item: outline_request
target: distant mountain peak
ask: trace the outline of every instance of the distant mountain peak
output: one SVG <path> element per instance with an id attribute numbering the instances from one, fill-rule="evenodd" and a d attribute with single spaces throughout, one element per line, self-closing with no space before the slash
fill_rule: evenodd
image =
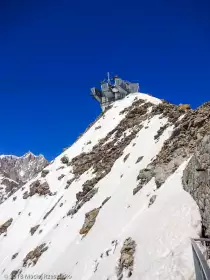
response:
<path id="1" fill-rule="evenodd" d="M 1 185 L 0 192 L 0 203 L 6 199 L 12 194 L 21 186 L 29 180 L 31 179 L 45 167 L 50 163 L 45 159 L 43 155 L 36 156 L 30 151 L 22 156 L 6 155 L 0 155 L 0 170 L 1 178 L 0 187 Z M 14 181 L 12 182 L 12 189 L 11 186 L 10 180 Z"/>

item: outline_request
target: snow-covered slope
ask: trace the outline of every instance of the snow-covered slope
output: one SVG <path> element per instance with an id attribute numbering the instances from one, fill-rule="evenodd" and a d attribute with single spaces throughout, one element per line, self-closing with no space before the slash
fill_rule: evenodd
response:
<path id="1" fill-rule="evenodd" d="M 30 180 L 38 173 L 47 165 L 48 165 L 48 161 L 42 155 L 36 156 L 29 152 L 24 155 L 20 157 L 15 156 L 11 155 L 1 155 L 0 158 L 0 203 L 4 202 L 7 198 L 13 194 L 19 188 L 29 180 Z"/>
<path id="2" fill-rule="evenodd" d="M 166 140 L 170 138 L 176 125 L 183 121 L 187 113 L 186 108 L 176 108 L 149 95 L 136 93 L 116 102 L 77 141 L 33 179 L 15 193 L 15 201 L 11 195 L 0 207 L 0 274 L 2 279 L 7 276 L 14 280 L 16 275 L 30 275 L 36 277 L 44 272 L 46 279 L 100 280 L 129 279 L 137 280 L 176 279 L 193 279 L 194 271 L 190 241 L 190 237 L 198 237 L 201 229 L 201 219 L 198 206 L 189 193 L 183 190 L 182 183 L 182 174 L 189 161 L 189 155 L 181 160 L 180 155 L 177 162 L 172 159 L 167 169 L 162 161 L 158 164 L 170 145 L 163 146 Z M 162 173 L 157 169 L 165 170 L 163 179 Z M 157 171 L 154 177 L 153 170 Z"/>

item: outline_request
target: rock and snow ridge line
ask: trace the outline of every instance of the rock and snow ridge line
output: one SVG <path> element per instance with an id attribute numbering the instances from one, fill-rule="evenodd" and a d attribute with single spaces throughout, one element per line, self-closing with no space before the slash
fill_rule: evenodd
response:
<path id="1" fill-rule="evenodd" d="M 15 193 L 16 199 L 12 196 L 0 206 L 0 274 L 5 275 L 46 273 L 50 275 L 61 274 L 58 279 L 65 279 L 64 274 L 71 275 L 73 280 L 124 279 L 191 279 L 194 271 L 189 237 L 197 237 L 201 230 L 201 219 L 198 206 L 191 196 L 182 188 L 182 175 L 189 163 L 188 155 L 194 152 L 194 135 L 201 132 L 198 120 L 194 123 L 197 115 L 205 115 L 209 108 L 196 111 L 167 103 L 145 94 L 131 94 L 126 98 L 116 102 L 68 149 L 57 158 L 39 174 Z M 190 143 L 183 142 L 183 133 Z M 190 129 L 190 135 L 186 132 Z M 160 170 L 164 170 L 164 176 Z"/>
<path id="2" fill-rule="evenodd" d="M 0 158 L 0 203 L 4 202 L 7 198 L 13 194 L 23 185 L 29 180 L 30 180 L 39 173 L 42 169 L 48 165 L 48 161 L 44 157 L 43 155 L 36 156 L 30 152 L 29 152 L 24 155 L 20 157 L 15 156 L 11 155 L 1 155 Z"/>

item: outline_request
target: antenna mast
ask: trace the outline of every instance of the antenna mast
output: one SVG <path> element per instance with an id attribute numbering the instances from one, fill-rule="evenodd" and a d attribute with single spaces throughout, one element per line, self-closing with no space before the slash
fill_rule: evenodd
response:
<path id="1" fill-rule="evenodd" d="M 107 72 L 107 76 L 108 80 L 107 78 L 109 85 L 110 83 L 110 74 L 111 73 Z"/>

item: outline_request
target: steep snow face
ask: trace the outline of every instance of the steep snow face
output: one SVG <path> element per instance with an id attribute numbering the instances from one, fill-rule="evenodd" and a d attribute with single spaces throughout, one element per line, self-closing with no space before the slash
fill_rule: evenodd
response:
<path id="1" fill-rule="evenodd" d="M 0 204 L 18 189 L 18 188 L 29 180 L 30 180 L 46 166 L 48 162 L 42 155 L 36 156 L 29 152 L 24 155 L 25 156 L 19 157 L 11 155 L 0 155 L 0 175 L 1 173 L 0 182 Z"/>
<path id="2" fill-rule="evenodd" d="M 139 171 L 146 168 L 159 153 L 165 140 L 169 138 L 174 127 L 167 118 L 157 114 L 149 116 L 153 106 L 157 106 L 161 101 L 146 94 L 138 93 L 116 102 L 82 137 L 48 166 L 34 179 L 27 183 L 6 201 L 0 205 L 0 273 L 3 277 L 18 274 L 36 276 L 43 274 L 59 279 L 87 280 L 148 279 L 188 279 L 193 279 L 194 270 L 190 242 L 190 237 L 198 237 L 201 228 L 199 210 L 195 202 L 188 193 L 182 189 L 182 173 L 188 161 L 187 159 L 165 182 L 159 189 L 153 178 L 134 195 L 133 189 L 137 188 Z M 127 125 L 134 116 L 135 126 L 122 131 L 122 122 L 127 118 Z M 75 167 L 75 159 L 79 155 L 80 165 Z M 138 108 L 132 111 L 132 105 L 138 102 Z M 107 155 L 100 150 L 105 144 Z M 101 160 L 95 155 L 94 150 L 100 154 Z M 105 157 L 108 165 L 102 161 Z M 143 115 L 138 119 L 139 112 Z M 115 135 L 120 135 L 119 140 Z M 115 158 L 113 163 L 110 158 Z"/>

